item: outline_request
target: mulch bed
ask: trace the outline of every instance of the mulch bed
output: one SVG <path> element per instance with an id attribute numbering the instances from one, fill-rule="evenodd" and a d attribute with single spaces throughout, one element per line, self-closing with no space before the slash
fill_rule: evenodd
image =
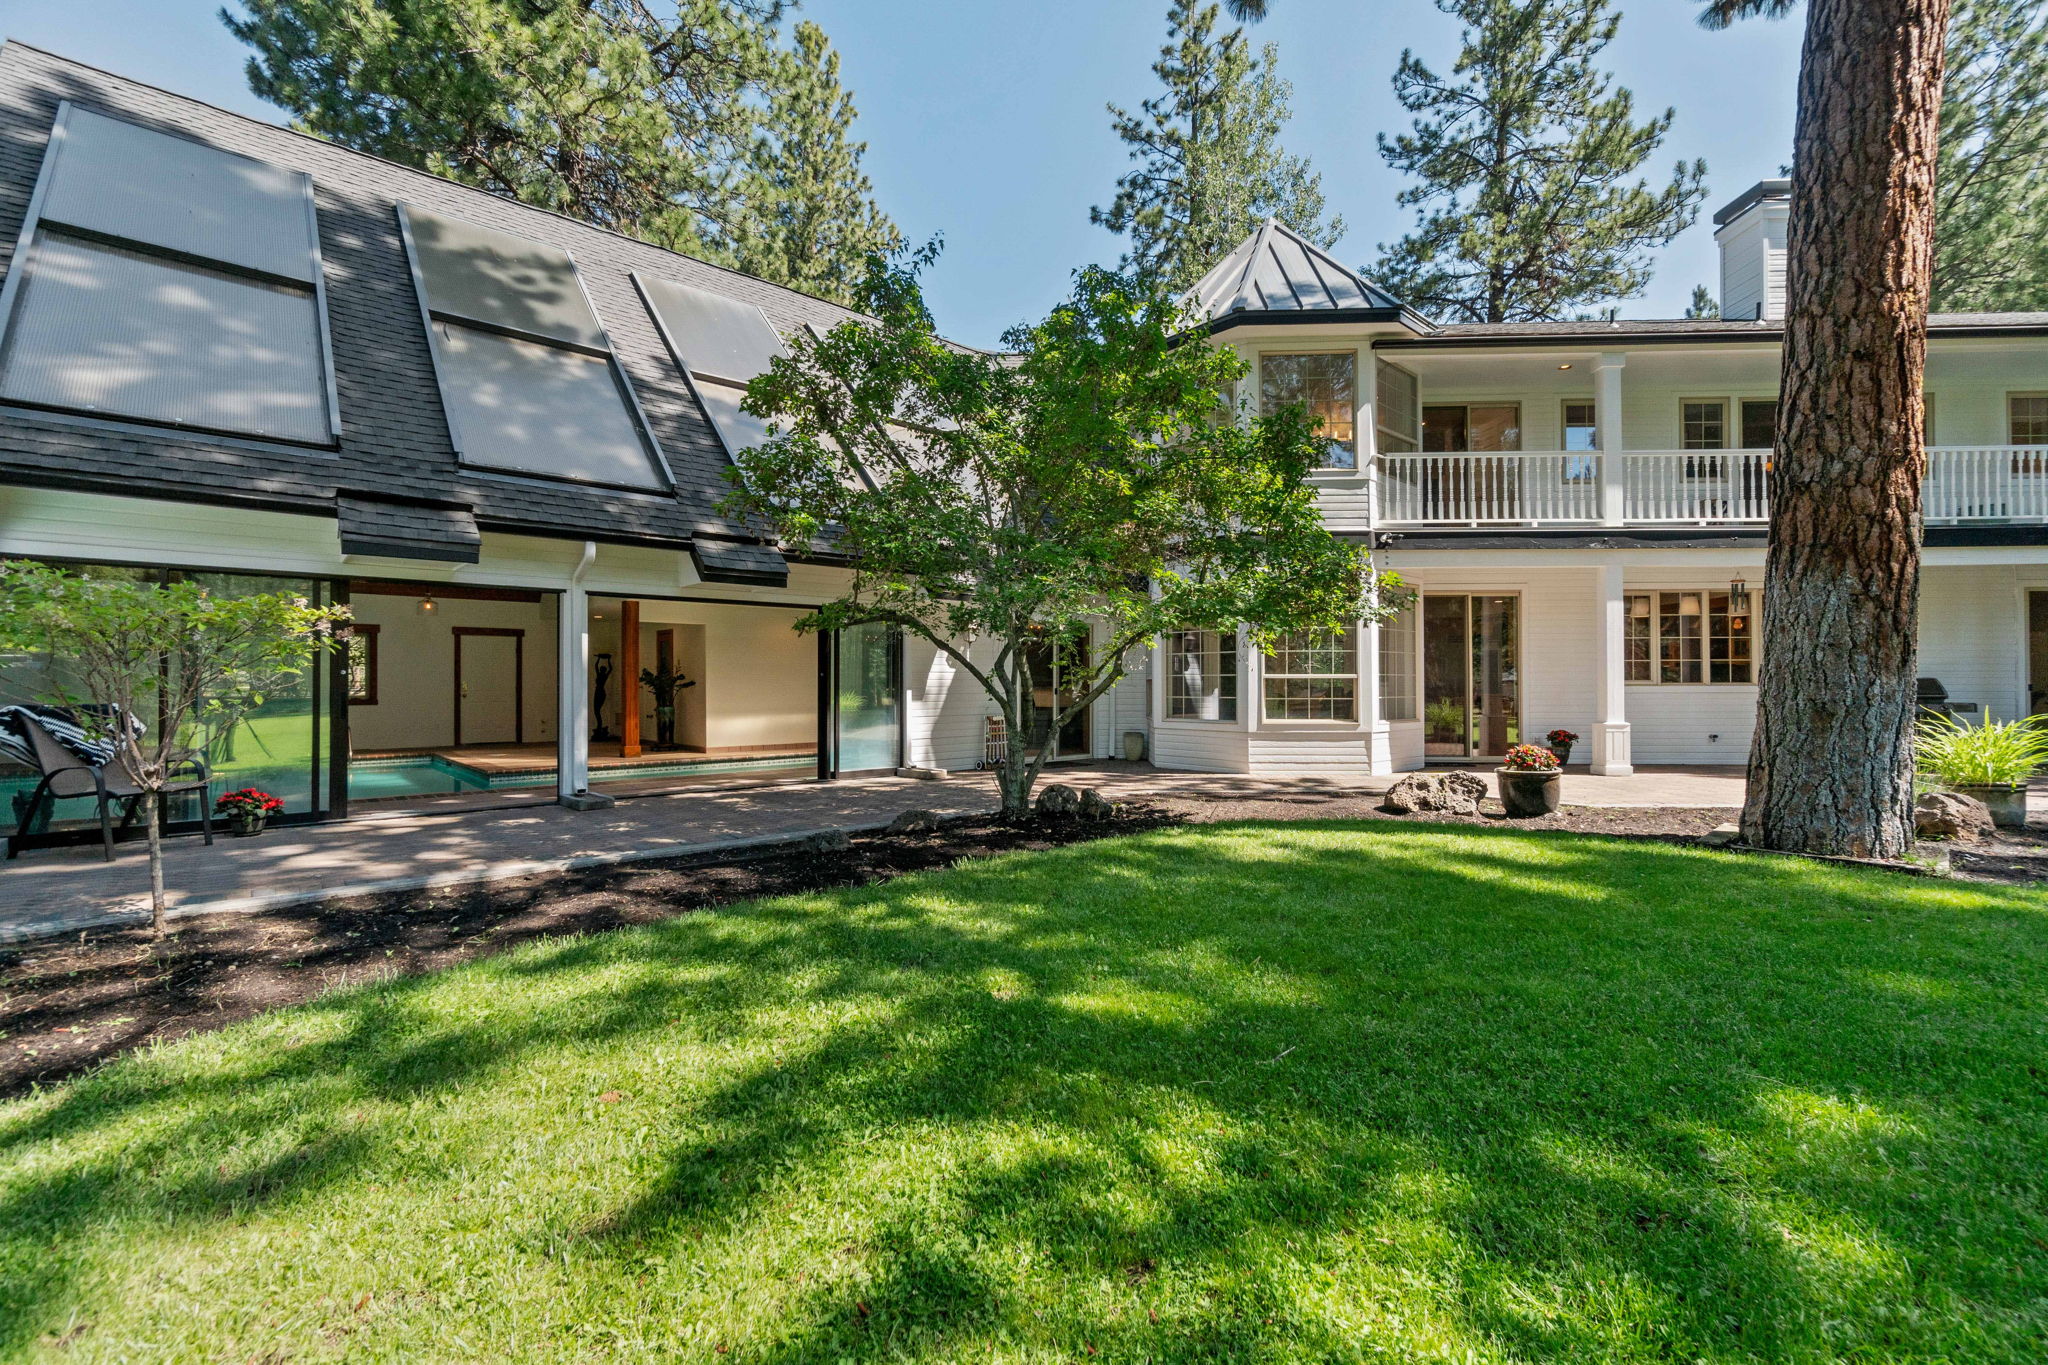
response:
<path id="1" fill-rule="evenodd" d="M 820 852 L 788 844 L 757 853 L 659 859 L 455 887 L 341 898 L 258 913 L 200 916 L 176 921 L 162 943 L 151 943 L 146 927 L 100 930 L 0 951 L 0 1097 L 68 1077 L 135 1047 L 206 1031 L 346 985 L 444 968 L 538 938 L 605 931 L 744 900 L 874 882 L 1009 851 L 1043 849 L 1175 824 L 1247 820 L 1372 819 L 1563 831 L 1688 842 L 1737 814 L 1731 809 L 1565 807 L 1553 815 L 1510 822 L 1491 799 L 1477 816 L 1396 815 L 1379 808 L 1377 795 L 1313 787 L 1285 796 L 1180 795 L 1120 808 L 1117 818 L 1099 823 L 1043 822 L 1011 827 L 986 818 L 953 819 L 927 835 L 856 834 L 844 850 Z M 1956 850 L 1955 869 L 1962 877 L 2007 882 L 2048 882 L 2048 831 L 2006 832 L 1998 842 Z"/>

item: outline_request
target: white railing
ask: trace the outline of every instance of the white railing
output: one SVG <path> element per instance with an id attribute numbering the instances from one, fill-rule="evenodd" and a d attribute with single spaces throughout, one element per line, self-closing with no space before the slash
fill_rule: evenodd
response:
<path id="1" fill-rule="evenodd" d="M 1633 524 L 1761 522 L 1768 519 L 1768 476 L 1770 452 L 1766 450 L 1630 451 L 1622 456 L 1624 480 L 1623 520 Z"/>
<path id="2" fill-rule="evenodd" d="M 1486 526 L 1603 523 L 1603 475 L 1619 474 L 1621 488 L 1614 490 L 1620 525 L 1759 524 L 1768 520 L 1772 454 L 1766 450 L 1624 451 L 1616 468 L 1598 454 L 1554 452 L 1393 454 L 1380 456 L 1378 525 Z M 1990 523 L 2048 523 L 2048 446 L 1945 447 L 1928 449 L 1928 475 L 1923 487 L 1924 517 L 1929 524 Z"/>
<path id="3" fill-rule="evenodd" d="M 2048 522 L 2048 447 L 1933 447 L 1928 450 L 1928 473 L 1923 488 L 1923 519 L 1930 523 L 1989 522 Z"/>
<path id="4" fill-rule="evenodd" d="M 1519 452 L 1515 453 L 1393 454 L 1380 456 L 1380 524 L 1438 524 L 1479 525 L 1565 523 L 1597 523 L 1600 519 L 1600 457 L 1595 453 Z"/>

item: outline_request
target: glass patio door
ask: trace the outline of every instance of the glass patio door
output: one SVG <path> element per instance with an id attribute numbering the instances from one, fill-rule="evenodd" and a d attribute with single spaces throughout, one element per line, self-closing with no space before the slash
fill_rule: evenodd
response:
<path id="1" fill-rule="evenodd" d="M 1498 757 L 1521 741 L 1519 698 L 1519 599 L 1511 595 L 1425 594 L 1423 603 L 1425 757 L 1453 760 Z"/>
<path id="2" fill-rule="evenodd" d="M 1087 629 L 1079 628 L 1056 638 L 1050 637 L 1025 645 L 1024 656 L 1032 684 L 1035 709 L 1030 749 L 1034 753 L 1050 745 L 1050 758 L 1087 757 L 1091 752 L 1089 707 L 1072 708 L 1082 692 L 1073 679 L 1077 671 L 1088 667 L 1089 641 Z M 1056 706 L 1062 713 L 1057 733 L 1052 732 L 1052 717 Z"/>
<path id="3" fill-rule="evenodd" d="M 885 624 L 865 623 L 835 633 L 834 740 L 835 774 L 892 769 L 899 765 L 900 707 L 900 672 L 897 634 Z"/>

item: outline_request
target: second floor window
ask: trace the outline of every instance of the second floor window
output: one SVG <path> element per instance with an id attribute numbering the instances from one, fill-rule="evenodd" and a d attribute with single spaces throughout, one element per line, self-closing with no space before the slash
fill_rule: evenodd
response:
<path id="1" fill-rule="evenodd" d="M 1740 424 L 1741 448 L 1748 450 L 1771 450 L 1775 444 L 1779 404 L 1777 399 L 1743 400 L 1740 405 Z"/>
<path id="2" fill-rule="evenodd" d="M 1564 463 L 1563 477 L 1569 482 L 1591 482 L 1598 478 L 1598 461 L 1584 454 L 1599 450 L 1596 403 L 1567 400 L 1562 405 L 1561 417 L 1562 447 L 1568 456 Z"/>
<path id="3" fill-rule="evenodd" d="M 1291 632 L 1280 636 L 1267 656 L 1264 683 L 1264 717 L 1270 721 L 1356 721 L 1357 633 L 1353 627 L 1336 633 Z"/>
<path id="4" fill-rule="evenodd" d="M 1681 416 L 1681 447 L 1686 450 L 1719 450 L 1727 448 L 1727 408 L 1725 400 L 1687 400 L 1682 403 Z"/>
<path id="5" fill-rule="evenodd" d="M 2012 394 L 2008 396 L 2008 444 L 2033 446 L 2048 445 L 2048 393 Z"/>
<path id="6" fill-rule="evenodd" d="M 1260 358 L 1261 412 L 1268 415 L 1293 404 L 1303 406 L 1312 420 L 1319 419 L 1318 433 L 1325 442 L 1321 468 L 1349 470 L 1357 468 L 1355 352 L 1314 354 L 1267 354 Z"/>

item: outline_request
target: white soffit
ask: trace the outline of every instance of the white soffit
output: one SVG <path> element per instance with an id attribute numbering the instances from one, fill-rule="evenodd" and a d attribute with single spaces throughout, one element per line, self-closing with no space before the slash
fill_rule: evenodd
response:
<path id="1" fill-rule="evenodd" d="M 39 213 L 43 224 L 68 226 L 310 284 L 314 281 L 317 259 L 310 176 L 68 105 L 61 116 L 55 160 Z"/>
<path id="2" fill-rule="evenodd" d="M 678 362 L 695 376 L 744 385 L 769 369 L 772 358 L 786 353 L 778 335 L 759 306 L 657 277 L 635 276 Z"/>
<path id="3" fill-rule="evenodd" d="M 418 267 L 432 312 L 599 351 L 609 351 L 605 335 L 583 291 L 568 252 L 539 242 L 406 204 L 405 217 Z"/>

